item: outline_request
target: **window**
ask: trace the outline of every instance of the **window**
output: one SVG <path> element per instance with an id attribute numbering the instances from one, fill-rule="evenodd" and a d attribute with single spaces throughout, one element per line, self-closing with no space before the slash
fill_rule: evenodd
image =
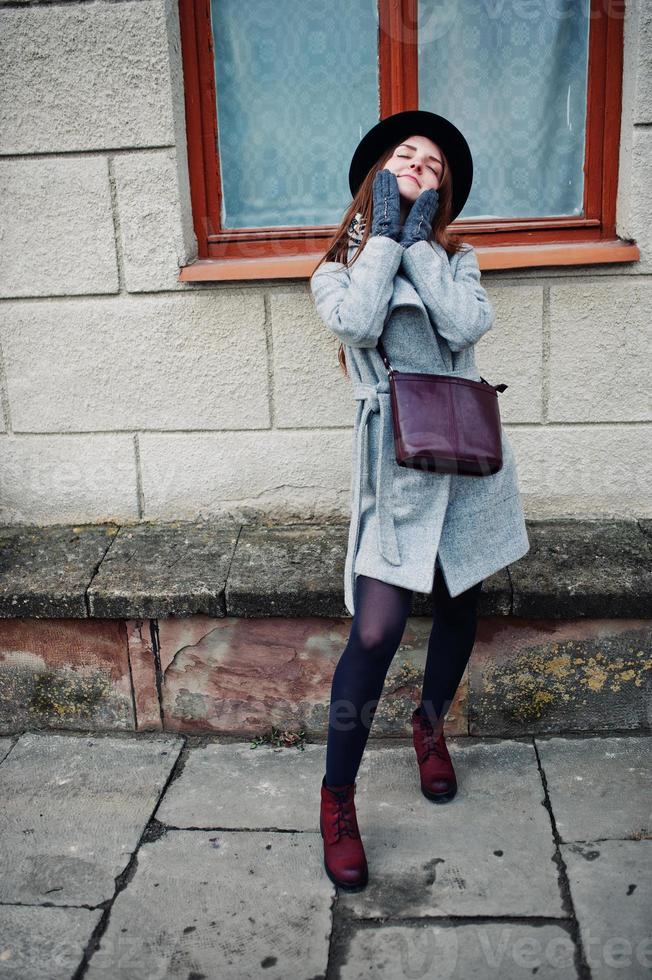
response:
<path id="1" fill-rule="evenodd" d="M 200 259 L 181 271 L 181 280 L 261 278 L 310 275 L 349 202 L 348 162 L 360 138 L 378 119 L 407 108 L 426 108 L 450 117 L 468 138 L 474 157 L 474 186 L 453 228 L 478 249 L 483 268 L 638 260 L 636 244 L 616 239 L 615 214 L 618 169 L 624 5 L 616 0 L 394 0 L 329 0 L 329 4 L 306 4 L 304 0 L 180 0 L 188 144 L 194 221 Z"/>

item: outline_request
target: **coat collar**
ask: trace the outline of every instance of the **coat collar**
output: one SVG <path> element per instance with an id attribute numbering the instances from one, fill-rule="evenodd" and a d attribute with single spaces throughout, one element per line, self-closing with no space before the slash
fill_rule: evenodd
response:
<path id="1" fill-rule="evenodd" d="M 387 316 L 398 306 L 415 307 L 422 310 L 425 316 L 428 317 L 428 312 L 419 294 L 409 279 L 402 273 L 402 263 L 394 278 L 393 290 L 388 307 Z M 356 212 L 351 221 L 347 230 L 349 243 L 348 257 L 349 261 L 361 242 L 365 227 L 361 212 Z"/>

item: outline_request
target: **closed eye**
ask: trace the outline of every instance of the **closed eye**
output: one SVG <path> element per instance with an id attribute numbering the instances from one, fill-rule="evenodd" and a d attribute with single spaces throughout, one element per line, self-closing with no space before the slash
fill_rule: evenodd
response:
<path id="1" fill-rule="evenodd" d="M 435 174 L 437 173 L 434 167 L 427 165 L 430 170 Z M 403 154 L 397 154 L 397 156 L 405 158 L 409 158 L 407 155 Z"/>

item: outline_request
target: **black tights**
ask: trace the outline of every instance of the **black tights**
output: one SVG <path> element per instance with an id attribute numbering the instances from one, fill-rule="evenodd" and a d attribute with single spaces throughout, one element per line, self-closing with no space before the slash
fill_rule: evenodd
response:
<path id="1" fill-rule="evenodd" d="M 356 777 L 388 670 L 401 641 L 412 603 L 413 591 L 363 575 L 356 575 L 355 612 L 348 641 L 334 672 L 332 683 L 326 761 L 326 784 L 332 787 L 354 782 Z M 433 623 L 430 634 L 422 688 L 421 707 L 436 727 L 443 719 L 451 704 L 470 657 L 475 639 L 477 620 L 477 604 L 482 585 L 482 581 L 454 598 L 449 595 L 441 569 L 437 560 L 432 594 L 433 604 Z"/>

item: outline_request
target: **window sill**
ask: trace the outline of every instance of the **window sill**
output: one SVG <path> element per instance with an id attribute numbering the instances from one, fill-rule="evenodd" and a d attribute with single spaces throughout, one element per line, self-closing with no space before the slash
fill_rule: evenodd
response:
<path id="1" fill-rule="evenodd" d="M 481 271 L 634 262 L 640 261 L 640 251 L 635 242 L 618 239 L 599 242 L 578 242 L 543 244 L 475 247 Z M 323 253 L 315 253 L 293 256 L 276 257 L 272 256 L 255 259 L 200 259 L 180 269 L 178 282 L 233 281 L 295 278 L 309 279 Z"/>

